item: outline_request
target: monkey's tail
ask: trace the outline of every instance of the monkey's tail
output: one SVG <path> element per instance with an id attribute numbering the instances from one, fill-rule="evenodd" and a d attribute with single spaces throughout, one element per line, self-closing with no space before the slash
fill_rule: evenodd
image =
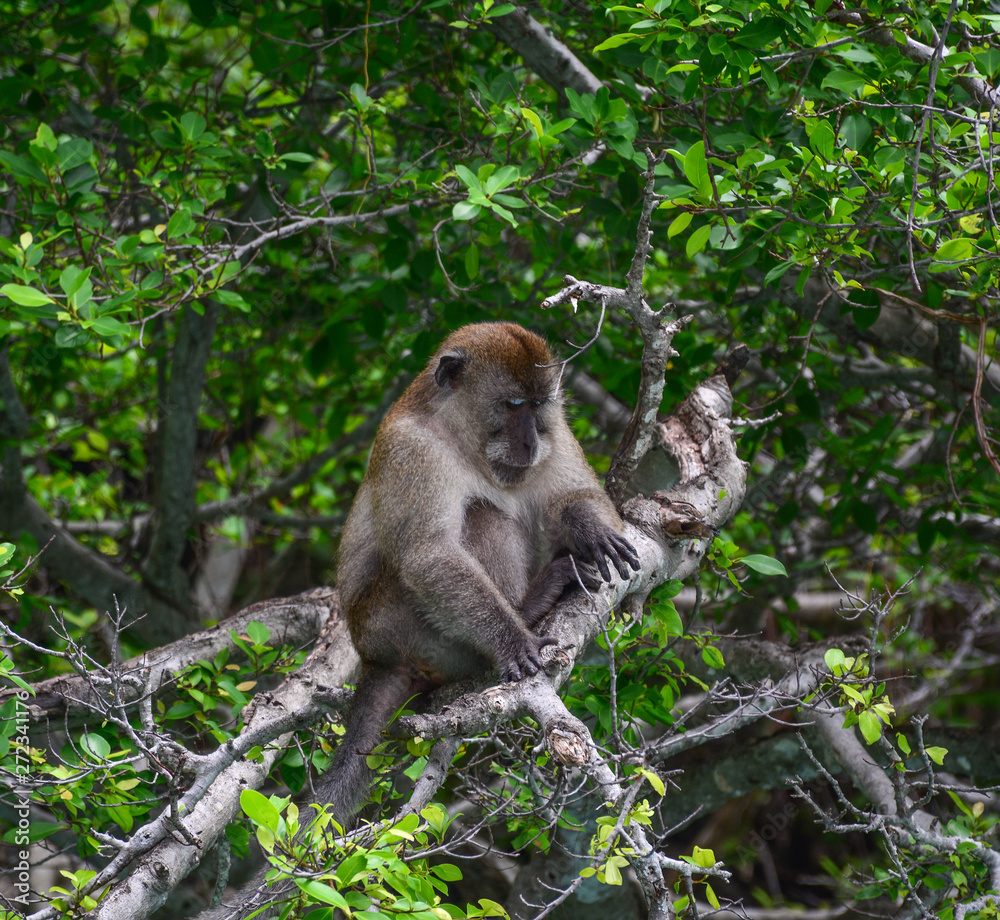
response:
<path id="1" fill-rule="evenodd" d="M 367 798 L 373 775 L 366 762 L 367 756 L 380 742 L 383 729 L 416 689 L 414 676 L 405 670 L 375 670 L 363 667 L 347 719 L 346 729 L 332 764 L 316 785 L 316 803 L 332 805 L 335 818 L 343 827 Z M 266 861 L 250 882 L 246 883 L 232 902 L 200 913 L 195 920 L 230 920 L 247 917 L 266 903 L 286 896 L 293 888 L 287 881 L 268 888 L 263 878 L 271 866 Z M 270 920 L 277 915 L 277 909 L 268 909 L 256 915 L 255 920 Z"/>
<path id="2" fill-rule="evenodd" d="M 394 715 L 413 694 L 415 687 L 414 676 L 406 670 L 378 670 L 363 666 L 355 694 L 346 722 L 346 728 L 332 764 L 316 785 L 316 801 L 321 804 L 331 804 L 334 818 L 343 826 L 366 800 L 374 775 L 367 765 L 367 757 L 380 741 L 382 732 Z"/>

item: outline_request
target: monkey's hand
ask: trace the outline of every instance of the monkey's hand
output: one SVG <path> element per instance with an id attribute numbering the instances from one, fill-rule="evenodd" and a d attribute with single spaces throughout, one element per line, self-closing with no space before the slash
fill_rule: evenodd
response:
<path id="1" fill-rule="evenodd" d="M 504 682 L 517 681 L 521 680 L 523 676 L 533 676 L 542 666 L 540 651 L 544 646 L 556 644 L 557 638 L 545 636 L 537 636 L 525 630 L 518 635 L 519 644 L 513 651 L 509 659 L 501 664 L 501 677 Z"/>
<path id="2" fill-rule="evenodd" d="M 611 581 L 608 559 L 622 578 L 626 580 L 629 576 L 628 566 L 638 572 L 640 568 L 639 558 L 633 545 L 623 536 L 602 522 L 595 520 L 585 521 L 581 520 L 573 530 L 573 539 L 577 559 L 596 566 L 605 582 Z"/>
<path id="3" fill-rule="evenodd" d="M 596 590 L 602 583 L 595 567 L 576 560 L 572 555 L 566 553 L 555 558 L 542 568 L 532 581 L 526 592 L 520 608 L 521 619 L 528 627 L 533 627 L 546 615 L 565 592 L 581 584 L 588 591 Z"/>

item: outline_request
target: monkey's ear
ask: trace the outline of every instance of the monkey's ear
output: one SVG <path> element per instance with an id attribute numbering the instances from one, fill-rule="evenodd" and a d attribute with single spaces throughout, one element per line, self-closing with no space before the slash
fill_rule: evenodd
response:
<path id="1" fill-rule="evenodd" d="M 447 352 L 440 357 L 434 376 L 437 384 L 443 388 L 453 388 L 457 386 L 466 363 L 465 356 L 457 352 Z"/>

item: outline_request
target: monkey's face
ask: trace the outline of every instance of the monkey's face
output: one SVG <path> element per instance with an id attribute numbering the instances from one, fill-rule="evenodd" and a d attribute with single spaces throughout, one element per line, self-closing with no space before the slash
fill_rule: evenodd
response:
<path id="1" fill-rule="evenodd" d="M 492 476 L 500 485 L 509 486 L 521 481 L 531 468 L 541 463 L 551 451 L 549 432 L 552 411 L 557 411 L 552 400 L 518 395 L 512 395 L 493 401 L 491 420 L 484 452 Z"/>

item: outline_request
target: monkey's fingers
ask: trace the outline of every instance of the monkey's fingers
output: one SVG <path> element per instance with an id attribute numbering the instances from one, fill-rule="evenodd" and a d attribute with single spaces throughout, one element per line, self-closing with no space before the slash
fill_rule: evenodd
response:
<path id="1" fill-rule="evenodd" d="M 591 564 L 574 559 L 573 577 L 570 585 L 577 585 L 581 584 L 586 590 L 591 591 L 596 590 L 601 587 L 602 581 L 595 567 Z"/>
<path id="2" fill-rule="evenodd" d="M 589 561 L 596 566 L 602 577 L 605 582 L 611 582 L 611 575 L 607 560 L 607 554 L 603 545 L 596 542 L 587 547 Z"/>
<path id="3" fill-rule="evenodd" d="M 606 552 L 621 578 L 626 579 L 630 576 L 628 565 L 638 572 L 639 568 L 639 561 L 634 549 L 628 541 L 616 534 L 609 536 Z"/>
<path id="4" fill-rule="evenodd" d="M 539 651 L 545 646 L 558 643 L 555 637 L 531 635 L 524 647 L 517 652 L 515 661 L 507 666 L 512 675 L 516 672 L 518 676 L 510 678 L 514 680 L 520 680 L 523 671 L 523 676 L 532 676 L 542 669 L 542 660 Z"/>
<path id="5" fill-rule="evenodd" d="M 522 674 L 516 661 L 512 661 L 501 667 L 501 678 L 503 682 L 516 682 L 522 680 Z"/>
<path id="6" fill-rule="evenodd" d="M 625 538 L 616 534 L 612 539 L 620 556 L 622 556 L 634 571 L 639 571 L 641 567 L 639 558 L 637 552 L 632 544 Z"/>

